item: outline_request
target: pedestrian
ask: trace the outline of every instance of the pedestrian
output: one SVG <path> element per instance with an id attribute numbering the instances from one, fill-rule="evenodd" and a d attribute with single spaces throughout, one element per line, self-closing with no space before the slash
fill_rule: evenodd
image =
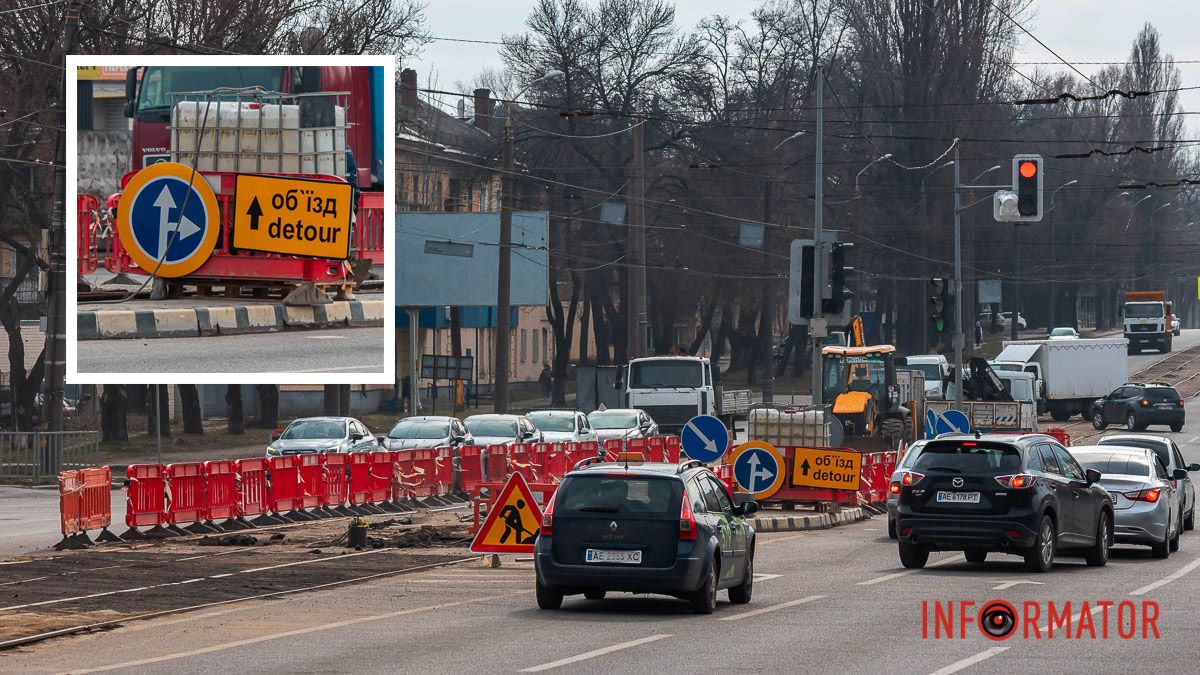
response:
<path id="1" fill-rule="evenodd" d="M 983 337 L 983 327 L 981 321 L 977 320 L 975 325 L 974 336 L 975 347 L 978 348 L 982 345 Z"/>
<path id="2" fill-rule="evenodd" d="M 552 372 L 548 364 L 544 362 L 538 381 L 541 388 L 544 399 L 549 400 L 551 399 L 553 390 L 553 379 Z"/>

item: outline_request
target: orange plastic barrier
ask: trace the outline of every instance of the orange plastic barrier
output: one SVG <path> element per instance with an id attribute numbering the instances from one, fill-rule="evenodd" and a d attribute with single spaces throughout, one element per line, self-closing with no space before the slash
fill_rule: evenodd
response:
<path id="1" fill-rule="evenodd" d="M 325 506 L 332 509 L 342 509 L 346 503 L 348 494 L 348 484 L 347 467 L 349 456 L 343 453 L 332 453 L 325 456 L 324 469 L 324 475 L 326 495 Z"/>
<path id="2" fill-rule="evenodd" d="M 238 501 L 237 478 L 234 462 L 229 460 L 204 461 L 202 472 L 205 480 L 207 502 L 205 508 L 204 520 L 211 521 L 218 518 L 227 520 L 236 518 L 238 514 Z"/>
<path id="3" fill-rule="evenodd" d="M 100 540 L 116 537 L 110 534 L 106 537 L 107 529 L 111 524 L 111 470 L 108 466 L 84 469 L 79 472 L 81 487 L 80 496 L 81 502 L 79 528 L 83 532 L 95 529 L 103 529 Z"/>
<path id="4" fill-rule="evenodd" d="M 371 452 L 357 452 L 348 454 L 349 461 L 347 466 L 348 476 L 348 493 L 349 503 L 353 506 L 359 506 L 370 503 L 372 461 Z"/>
<path id="5" fill-rule="evenodd" d="M 168 464 L 166 471 L 170 489 L 170 497 L 167 514 L 169 524 L 177 526 L 182 523 L 197 524 L 205 520 L 207 502 L 203 469 L 203 464 L 199 462 Z"/>
<path id="6" fill-rule="evenodd" d="M 137 527 L 144 526 L 158 527 L 168 522 L 166 510 L 166 467 L 158 464 L 129 465 L 126 470 L 128 482 L 125 523 L 132 530 L 121 537 L 136 537 Z"/>
<path id="7" fill-rule="evenodd" d="M 242 518 L 253 516 L 263 516 L 269 511 L 270 493 L 268 478 L 269 461 L 263 458 L 235 460 L 234 464 L 237 480 L 237 517 Z"/>
<path id="8" fill-rule="evenodd" d="M 80 533 L 81 505 L 80 493 L 82 488 L 79 471 L 73 470 L 58 473 L 60 506 L 60 522 L 63 539 L 60 545 L 66 544 L 68 538 Z"/>
<path id="9" fill-rule="evenodd" d="M 269 481 L 270 485 L 270 511 L 276 514 L 294 511 L 301 508 L 302 501 L 300 491 L 297 455 L 272 457 L 269 461 L 270 465 Z"/>
<path id="10" fill-rule="evenodd" d="M 326 453 L 313 453 L 311 454 L 297 455 L 297 469 L 301 492 L 299 496 L 301 508 L 313 508 L 325 506 L 327 498 L 325 477 L 324 473 Z"/>

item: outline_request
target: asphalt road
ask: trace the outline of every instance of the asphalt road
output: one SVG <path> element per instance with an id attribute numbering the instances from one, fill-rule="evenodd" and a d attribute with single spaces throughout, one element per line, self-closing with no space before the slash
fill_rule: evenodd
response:
<path id="1" fill-rule="evenodd" d="M 60 529 L 59 500 L 56 486 L 49 489 L 34 489 L 0 485 L 0 560 L 12 555 L 24 555 L 45 552 L 58 541 Z M 125 493 L 114 489 L 111 496 L 113 532 L 119 534 L 124 531 Z"/>
<path id="2" fill-rule="evenodd" d="M 384 351 L 384 329 L 372 327 L 204 337 L 128 340 L 91 340 L 78 342 L 78 371 L 93 373 L 118 372 L 221 373 L 267 372 L 312 373 L 316 377 L 322 373 L 379 373 L 383 371 Z"/>

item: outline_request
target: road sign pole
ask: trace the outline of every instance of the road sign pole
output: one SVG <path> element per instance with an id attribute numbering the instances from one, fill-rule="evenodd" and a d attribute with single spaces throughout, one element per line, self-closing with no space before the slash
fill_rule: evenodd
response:
<path id="1" fill-rule="evenodd" d="M 956 407 L 961 407 L 963 399 L 962 380 L 964 335 L 963 331 L 962 298 L 961 221 L 961 161 L 958 142 L 954 146 L 954 259 L 955 316 L 954 355 L 955 373 L 954 378 Z"/>
<path id="2" fill-rule="evenodd" d="M 813 334 L 822 317 L 823 284 L 822 255 L 821 257 L 823 216 L 823 137 L 824 115 L 823 108 L 824 72 L 822 67 L 818 65 L 816 85 L 816 119 L 814 169 L 815 176 L 814 193 L 815 210 L 814 217 L 814 232 L 813 309 L 810 324 L 810 335 L 812 342 L 812 405 L 821 405 L 823 401 L 822 382 L 821 338 Z"/>

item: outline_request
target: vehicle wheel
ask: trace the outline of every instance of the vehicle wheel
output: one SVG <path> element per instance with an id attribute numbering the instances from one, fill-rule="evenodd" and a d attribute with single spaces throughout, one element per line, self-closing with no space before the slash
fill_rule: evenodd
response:
<path id="1" fill-rule="evenodd" d="M 968 563 L 985 563 L 987 556 L 987 551 L 979 550 L 967 550 L 963 552 Z"/>
<path id="2" fill-rule="evenodd" d="M 1027 571 L 1043 573 L 1052 569 L 1056 545 L 1056 530 L 1053 520 L 1046 514 L 1042 519 L 1034 544 L 1024 554 L 1025 567 Z"/>
<path id="3" fill-rule="evenodd" d="M 1161 542 L 1151 546 L 1153 556 L 1160 559 L 1164 559 L 1168 558 L 1170 553 L 1171 523 L 1168 523 L 1168 527 Z"/>
<path id="4" fill-rule="evenodd" d="M 728 596 L 731 603 L 736 604 L 746 604 L 751 601 L 753 586 L 753 551 L 751 550 L 750 557 L 747 559 L 745 572 L 741 584 L 735 587 L 728 589 Z"/>
<path id="5" fill-rule="evenodd" d="M 1135 414 L 1132 412 L 1128 412 L 1126 419 L 1126 429 L 1130 431 L 1136 431 L 1140 430 L 1136 420 Z"/>
<path id="6" fill-rule="evenodd" d="M 1110 536 L 1111 527 L 1110 522 L 1110 516 L 1107 511 L 1102 513 L 1095 542 L 1085 555 L 1085 560 L 1087 565 L 1095 567 L 1105 566 L 1109 558 Z"/>
<path id="7" fill-rule="evenodd" d="M 1195 513 L 1194 509 L 1185 517 L 1183 522 L 1183 526 L 1185 530 L 1190 531 L 1194 529 L 1195 525 Z"/>
<path id="8" fill-rule="evenodd" d="M 560 608 L 563 600 L 563 594 L 559 591 L 551 587 L 544 585 L 538 577 L 535 582 L 537 604 L 540 609 L 547 610 L 551 610 Z"/>
<path id="9" fill-rule="evenodd" d="M 889 518 L 888 525 L 888 534 L 889 538 L 893 539 L 897 539 L 898 537 L 896 526 L 896 522 Z"/>
<path id="10" fill-rule="evenodd" d="M 1182 431 L 1183 425 L 1182 423 L 1178 424 L 1171 424 L 1170 427 L 1171 431 L 1177 433 Z"/>
<path id="11" fill-rule="evenodd" d="M 914 569 L 921 569 L 926 565 L 929 555 L 929 550 L 924 546 L 917 544 L 908 544 L 900 541 L 899 546 L 899 556 L 902 564 L 905 568 Z"/>
<path id="12" fill-rule="evenodd" d="M 897 442 L 903 441 L 904 433 L 903 422 L 900 418 L 890 417 L 882 420 L 880 427 L 883 436 Z"/>
<path id="13" fill-rule="evenodd" d="M 1104 419 L 1102 410 L 1098 409 L 1093 411 L 1092 422 L 1094 429 L 1099 430 L 1104 430 L 1107 425 Z"/>
<path id="14" fill-rule="evenodd" d="M 584 593 L 584 597 L 589 600 L 603 600 L 606 596 L 606 591 L 602 590 L 596 590 L 594 591 L 588 591 Z"/>
<path id="15" fill-rule="evenodd" d="M 1049 411 L 1051 416 L 1054 421 L 1061 422 L 1067 421 L 1071 416 L 1072 413 L 1061 404 L 1050 404 Z"/>
<path id="16" fill-rule="evenodd" d="M 702 586 L 691 594 L 689 600 L 694 612 L 701 614 L 711 614 L 715 611 L 718 580 L 718 563 L 714 557 L 710 564 L 706 580 Z"/>

